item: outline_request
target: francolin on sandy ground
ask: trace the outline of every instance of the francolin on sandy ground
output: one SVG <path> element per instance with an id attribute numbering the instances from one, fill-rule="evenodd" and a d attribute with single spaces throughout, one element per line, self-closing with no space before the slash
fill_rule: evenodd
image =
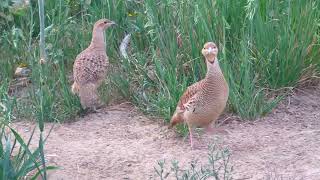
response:
<path id="1" fill-rule="evenodd" d="M 223 111 L 226 105 L 227 99 L 228 101 L 229 88 L 227 83 L 220 68 L 219 63 L 217 57 L 218 49 L 215 43 L 211 42 L 207 42 L 202 49 L 202 53 L 206 60 L 207 68 L 207 72 L 205 78 L 198 82 L 188 87 L 187 89 L 181 97 L 177 105 L 176 110 L 172 117 L 170 124 L 171 127 L 176 125 L 178 123 L 186 122 L 189 128 L 190 140 L 191 146 L 193 149 L 192 133 L 192 129 L 198 127 L 203 127 L 211 131 L 214 129 L 210 126 L 211 123 L 216 121 L 216 120 Z"/>
<path id="2" fill-rule="evenodd" d="M 97 108 L 102 105 L 99 99 L 97 90 L 103 81 L 107 73 L 107 69 L 109 64 L 108 59 L 106 52 L 106 44 L 104 40 L 104 33 L 107 28 L 115 24 L 114 22 L 107 19 L 100 19 L 94 24 L 91 43 L 88 48 L 83 51 L 77 56 L 73 66 L 73 72 L 74 82 L 72 86 L 72 92 L 79 95 L 81 104 L 84 109 L 89 108 L 97 112 Z"/>

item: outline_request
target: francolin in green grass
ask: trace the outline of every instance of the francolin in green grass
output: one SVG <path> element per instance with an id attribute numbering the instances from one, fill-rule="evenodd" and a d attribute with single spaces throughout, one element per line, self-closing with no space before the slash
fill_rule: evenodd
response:
<path id="1" fill-rule="evenodd" d="M 114 22 L 107 19 L 100 19 L 94 24 L 91 43 L 88 48 L 83 51 L 77 56 L 73 66 L 73 72 L 74 82 L 72 86 L 72 92 L 79 95 L 81 104 L 84 109 L 89 108 L 95 111 L 103 104 L 100 102 L 97 90 L 102 83 L 104 79 L 107 74 L 107 69 L 109 64 L 108 57 L 106 53 L 106 44 L 104 40 L 104 33 L 107 28 L 115 24 Z"/>
<path id="2" fill-rule="evenodd" d="M 219 63 L 217 57 L 218 49 L 215 43 L 211 42 L 207 42 L 202 49 L 202 53 L 205 58 L 207 67 L 207 72 L 205 78 L 198 82 L 188 87 L 187 89 L 181 97 L 177 105 L 176 110 L 172 117 L 170 124 L 170 127 L 172 127 L 179 123 L 186 122 L 189 129 L 191 148 L 193 148 L 192 133 L 192 129 L 198 127 L 203 127 L 210 131 L 214 130 L 210 125 L 211 123 L 216 121 L 219 116 L 223 111 L 226 105 L 227 99 L 228 101 L 229 88 L 227 83 L 220 68 Z"/>

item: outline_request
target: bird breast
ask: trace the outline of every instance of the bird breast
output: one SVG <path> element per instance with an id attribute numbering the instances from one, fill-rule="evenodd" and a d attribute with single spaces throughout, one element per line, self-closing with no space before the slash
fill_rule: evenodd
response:
<path id="1" fill-rule="evenodd" d="M 98 81 L 103 78 L 106 74 L 108 63 L 108 58 L 104 52 L 89 52 L 89 53 L 85 51 L 85 52 L 81 53 L 77 58 L 74 65 L 74 77 L 76 82 L 80 84 L 90 83 L 94 83 Z"/>
<path id="2" fill-rule="evenodd" d="M 202 86 L 201 89 L 195 98 L 194 105 L 190 108 L 184 113 L 184 117 L 188 124 L 194 126 L 201 126 L 199 127 L 205 126 L 216 120 L 225 108 L 228 97 L 229 90 L 226 82 L 224 78 L 222 73 L 220 74 L 216 74 L 211 77 L 206 77 L 205 81 Z"/>

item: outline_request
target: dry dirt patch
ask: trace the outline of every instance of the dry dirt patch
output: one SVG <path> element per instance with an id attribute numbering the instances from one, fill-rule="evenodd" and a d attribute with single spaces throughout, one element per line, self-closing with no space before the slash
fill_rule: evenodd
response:
<path id="1" fill-rule="evenodd" d="M 154 175 L 153 167 L 157 160 L 165 159 L 169 160 L 178 159 L 181 165 L 186 165 L 191 161 L 197 159 L 203 162 L 207 161 L 207 152 L 205 144 L 212 142 L 215 138 L 209 135 L 204 135 L 200 138 L 196 138 L 200 148 L 191 151 L 188 139 L 184 139 L 171 130 L 165 125 L 147 118 L 132 107 L 127 105 L 117 105 L 105 109 L 109 114 L 91 114 L 72 123 L 55 125 L 45 146 L 47 158 L 51 164 L 61 166 L 60 170 L 50 173 L 50 179 L 148 179 Z M 241 122 L 234 118 L 222 126 L 229 131 L 229 135 L 219 135 L 219 142 L 230 149 L 232 153 L 231 163 L 234 167 L 234 179 L 266 179 L 275 177 L 285 179 L 297 179 L 320 180 L 320 86 L 310 89 L 296 92 L 285 101 L 281 103 L 277 109 L 266 117 L 254 122 Z M 14 124 L 15 128 L 27 138 L 34 124 L 26 122 L 19 122 Z M 52 124 L 46 124 L 47 131 Z"/>

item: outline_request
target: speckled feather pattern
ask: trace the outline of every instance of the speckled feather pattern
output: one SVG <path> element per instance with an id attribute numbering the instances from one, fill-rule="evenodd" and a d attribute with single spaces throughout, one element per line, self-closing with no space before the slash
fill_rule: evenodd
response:
<path id="1" fill-rule="evenodd" d="M 178 103 L 177 108 L 175 113 L 179 114 L 182 119 L 187 122 L 190 127 L 203 127 L 208 126 L 211 122 L 215 121 L 224 109 L 226 105 L 227 100 L 229 91 L 228 86 L 221 71 L 218 61 L 213 64 L 208 64 L 208 71 L 204 79 L 194 84 L 187 88 L 186 92 L 182 95 Z"/>
<path id="2" fill-rule="evenodd" d="M 74 83 L 72 86 L 72 92 L 79 95 L 82 107 L 85 108 L 92 108 L 96 109 L 98 106 L 103 105 L 99 101 L 98 92 L 97 90 L 105 78 L 107 74 L 107 69 L 109 64 L 108 59 L 106 52 L 106 47 L 104 39 L 104 30 L 114 22 L 106 19 L 101 19 L 96 22 L 93 29 L 92 38 L 91 43 L 88 48 L 83 51 L 77 56 L 73 66 L 73 71 Z"/>
<path id="3" fill-rule="evenodd" d="M 107 72 L 107 68 L 109 64 L 108 59 L 108 58 L 105 51 L 100 51 L 93 48 L 88 48 L 77 56 L 73 69 L 74 75 L 74 79 L 77 84 L 81 86 L 87 83 L 98 83 L 102 81 L 105 77 Z"/>

